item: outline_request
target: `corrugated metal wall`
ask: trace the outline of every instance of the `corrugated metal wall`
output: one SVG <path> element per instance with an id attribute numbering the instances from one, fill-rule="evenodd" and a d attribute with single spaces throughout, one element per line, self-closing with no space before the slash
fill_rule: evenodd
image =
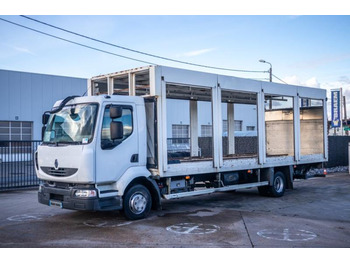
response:
<path id="1" fill-rule="evenodd" d="M 86 91 L 87 85 L 87 79 L 59 76 L 39 74 L 32 73 L 3 70 L 0 69 L 0 121 L 33 121 L 33 140 L 41 140 L 41 117 L 43 112 L 51 109 L 55 101 L 62 99 L 70 95 L 82 95 Z"/>

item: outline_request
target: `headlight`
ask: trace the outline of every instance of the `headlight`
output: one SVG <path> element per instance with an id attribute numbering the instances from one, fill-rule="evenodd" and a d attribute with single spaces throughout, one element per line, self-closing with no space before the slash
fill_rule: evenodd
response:
<path id="1" fill-rule="evenodd" d="M 94 190 L 78 190 L 75 192 L 75 196 L 78 197 L 95 197 L 97 196 L 97 192 Z"/>

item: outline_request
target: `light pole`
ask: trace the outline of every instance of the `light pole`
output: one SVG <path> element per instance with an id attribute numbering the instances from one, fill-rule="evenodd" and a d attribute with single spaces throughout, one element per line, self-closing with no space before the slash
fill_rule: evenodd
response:
<path id="1" fill-rule="evenodd" d="M 269 72 L 269 79 L 271 83 L 272 81 L 272 64 L 262 59 L 260 59 L 259 62 L 264 63 L 266 63 L 270 65 L 270 68 L 268 72 Z"/>
<path id="2" fill-rule="evenodd" d="M 264 63 L 268 63 L 270 66 L 270 68 L 268 72 L 269 72 L 269 79 L 271 83 L 272 81 L 272 64 L 262 59 L 260 59 L 259 62 Z M 269 109 L 272 110 L 272 96 L 269 101 Z"/>

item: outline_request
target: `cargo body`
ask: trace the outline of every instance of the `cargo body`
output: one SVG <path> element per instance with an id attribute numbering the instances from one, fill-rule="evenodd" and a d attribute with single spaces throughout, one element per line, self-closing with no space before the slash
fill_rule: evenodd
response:
<path id="1" fill-rule="evenodd" d="M 310 167 L 320 165 L 327 160 L 327 138 L 326 91 L 320 89 L 272 83 L 160 66 L 148 66 L 94 77 L 89 80 L 88 96 L 71 98 L 57 103 L 51 111 L 43 133 L 44 139 L 36 154 L 36 165 L 38 177 L 44 181 L 39 190 L 39 201 L 45 204 L 79 210 L 113 210 L 122 209 L 128 219 L 144 218 L 152 208 L 160 208 L 162 200 L 258 186 L 260 194 L 270 196 L 282 196 L 286 188 L 292 188 L 294 176 L 303 176 Z M 237 118 L 239 114 L 244 114 L 243 120 Z M 249 124 L 243 132 L 244 122 Z"/>

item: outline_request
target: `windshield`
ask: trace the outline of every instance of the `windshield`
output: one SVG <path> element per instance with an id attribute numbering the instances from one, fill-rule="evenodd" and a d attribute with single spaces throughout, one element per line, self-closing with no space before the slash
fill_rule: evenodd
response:
<path id="1" fill-rule="evenodd" d="M 43 142 L 50 143 L 80 143 L 85 144 L 91 142 L 93 136 L 98 104 L 77 104 L 73 105 L 66 106 L 60 111 L 54 114 L 51 114 L 44 134 Z"/>

